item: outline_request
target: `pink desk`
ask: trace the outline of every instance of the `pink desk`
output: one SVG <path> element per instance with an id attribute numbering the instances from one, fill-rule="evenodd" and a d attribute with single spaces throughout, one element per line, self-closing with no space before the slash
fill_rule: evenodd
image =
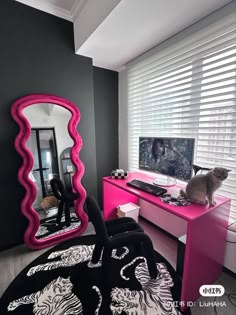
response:
<path id="1" fill-rule="evenodd" d="M 221 273 L 224 257 L 225 243 L 228 219 L 230 208 L 230 199 L 219 196 L 215 197 L 216 204 L 213 208 L 206 205 L 200 205 L 192 204 L 188 206 L 178 207 L 169 205 L 162 202 L 160 198 L 136 189 L 126 185 L 127 182 L 133 179 L 139 179 L 152 184 L 154 177 L 141 173 L 136 172 L 130 173 L 127 179 L 123 180 L 112 179 L 109 177 L 103 177 L 103 208 L 105 220 L 116 218 L 116 207 L 121 204 L 132 202 L 138 205 L 139 199 L 143 199 L 160 208 L 187 221 L 187 235 L 184 259 L 184 264 L 182 282 L 181 301 L 183 305 L 182 310 L 187 309 L 187 302 L 194 302 L 199 296 L 199 289 L 201 285 L 208 284 L 212 284 L 218 277 Z M 149 213 L 149 220 L 158 226 L 158 220 L 153 212 L 150 219 Z M 167 193 L 175 192 L 180 189 L 180 186 L 169 187 Z"/>

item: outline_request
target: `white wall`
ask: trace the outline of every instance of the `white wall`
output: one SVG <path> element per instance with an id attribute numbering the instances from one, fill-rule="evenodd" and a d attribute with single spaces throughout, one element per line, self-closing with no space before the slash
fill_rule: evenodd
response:
<path id="1" fill-rule="evenodd" d="M 119 74 L 119 122 L 118 126 L 119 130 L 118 129 L 119 135 L 119 168 L 126 170 L 128 170 L 128 120 L 127 99 L 127 72 L 125 68 L 124 70 L 120 71 Z"/>

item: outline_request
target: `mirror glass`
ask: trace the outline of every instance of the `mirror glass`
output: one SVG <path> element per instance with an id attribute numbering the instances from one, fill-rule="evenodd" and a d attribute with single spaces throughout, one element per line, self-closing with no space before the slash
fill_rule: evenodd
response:
<path id="1" fill-rule="evenodd" d="M 27 119 L 31 128 L 30 136 L 26 143 L 26 147 L 30 150 L 33 157 L 33 166 L 29 174 L 30 179 L 32 180 L 37 190 L 37 194 L 32 206 L 40 218 L 40 224 L 34 238 L 42 240 L 70 231 L 79 227 L 81 223 L 80 219 L 76 216 L 73 200 L 70 205 L 70 220 L 65 220 L 65 208 L 60 214 L 59 207 L 61 201 L 54 195 L 51 185 L 52 178 L 59 178 L 63 182 L 66 192 L 71 193 L 74 191 L 73 184 L 73 176 L 75 173 L 75 166 L 72 162 L 70 156 L 71 147 L 75 144 L 68 131 L 68 123 L 72 116 L 69 110 L 56 104 L 50 103 L 37 103 L 24 108 L 23 114 Z"/>

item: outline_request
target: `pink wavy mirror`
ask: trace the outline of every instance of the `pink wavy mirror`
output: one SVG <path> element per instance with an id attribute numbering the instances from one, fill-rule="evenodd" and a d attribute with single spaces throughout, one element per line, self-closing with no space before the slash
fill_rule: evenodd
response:
<path id="1" fill-rule="evenodd" d="M 57 96 L 45 94 L 33 94 L 20 98 L 14 102 L 11 109 L 12 116 L 19 126 L 19 132 L 15 140 L 15 146 L 16 150 L 21 156 L 23 161 L 18 173 L 18 180 L 25 189 L 26 193 L 21 204 L 21 210 L 23 214 L 28 220 L 29 223 L 24 236 L 25 245 L 33 249 L 39 249 L 54 245 L 60 242 L 79 235 L 86 229 L 88 222 L 88 218 L 83 209 L 86 196 L 86 192 L 81 183 L 81 179 L 84 173 L 84 166 L 79 157 L 79 153 L 82 147 L 82 140 L 77 130 L 77 126 L 80 119 L 80 113 L 77 107 L 71 102 L 63 98 Z M 67 207 L 61 201 L 52 187 L 52 183 L 55 178 L 59 179 L 64 187 L 67 194 L 74 197 Z"/>

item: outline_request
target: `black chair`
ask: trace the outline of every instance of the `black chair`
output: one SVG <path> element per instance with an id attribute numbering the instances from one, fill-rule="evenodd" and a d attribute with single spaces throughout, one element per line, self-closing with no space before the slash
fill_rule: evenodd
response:
<path id="1" fill-rule="evenodd" d="M 145 234 L 140 226 L 134 219 L 126 217 L 112 220 L 104 222 L 102 215 L 101 210 L 97 202 L 93 196 L 88 196 L 86 200 L 87 209 L 89 218 L 95 228 L 97 241 L 96 242 L 92 257 L 92 263 L 97 263 L 102 255 L 102 267 L 105 272 L 111 268 L 111 258 L 112 250 L 115 249 L 130 245 L 140 248 L 140 245 L 143 245 L 144 255 L 146 257 L 149 271 L 151 278 L 157 278 L 157 270 L 153 247 L 152 242 L 149 237 Z"/>
<path id="2" fill-rule="evenodd" d="M 65 218 L 66 226 L 70 226 L 71 222 L 70 212 L 70 208 L 75 200 L 78 199 L 78 193 L 68 192 L 66 190 L 62 181 L 58 178 L 53 178 L 50 182 L 51 187 L 54 195 L 58 200 L 60 200 L 58 208 L 57 218 L 56 221 L 57 225 L 61 226 L 61 220 L 64 209 L 65 214 Z"/>

